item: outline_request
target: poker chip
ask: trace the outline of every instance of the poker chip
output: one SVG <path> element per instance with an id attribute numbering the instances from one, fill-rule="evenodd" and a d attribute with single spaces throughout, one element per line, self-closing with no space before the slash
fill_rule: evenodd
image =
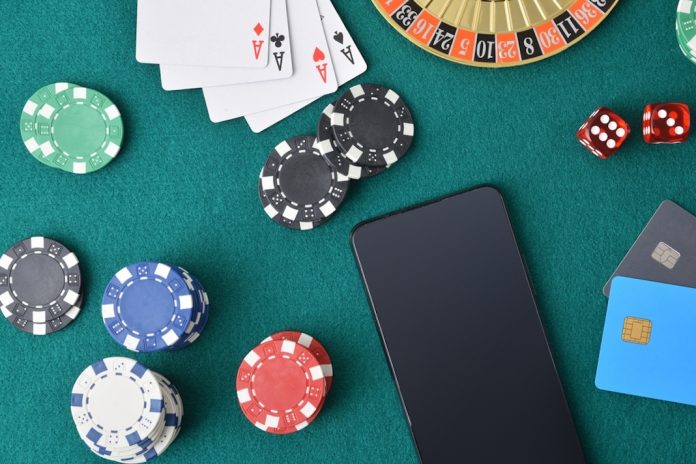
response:
<path id="1" fill-rule="evenodd" d="M 85 174 L 99 170 L 112 161 L 119 153 L 123 137 L 123 122 L 118 108 L 108 97 L 95 90 L 67 83 L 57 83 L 43 87 L 30 97 L 23 109 L 20 121 L 20 131 L 26 148 L 36 159 L 49 166 L 77 174 Z"/>
<path id="2" fill-rule="evenodd" d="M 411 145 L 414 134 L 414 124 L 410 111 L 399 95 L 387 87 L 371 84 L 355 85 L 341 96 L 335 105 L 331 118 L 331 123 L 336 141 L 342 152 L 353 164 L 368 167 L 386 167 L 394 164 L 406 154 Z"/>
<path id="3" fill-rule="evenodd" d="M 308 349 L 315 356 L 321 367 L 326 381 L 326 393 L 330 392 L 333 378 L 333 366 L 328 352 L 320 342 L 310 335 L 296 331 L 283 331 L 272 335 L 263 340 L 262 343 L 274 340 L 290 340 Z"/>
<path id="4" fill-rule="evenodd" d="M 0 307 L 3 314 L 15 327 L 25 332 L 35 335 L 46 335 L 60 331 L 73 322 L 77 317 L 81 311 L 82 305 L 82 296 L 76 304 L 64 314 L 48 321 L 44 323 L 35 322 L 19 317 L 8 310 L 4 307 Z"/>
<path id="5" fill-rule="evenodd" d="M 278 144 L 270 154 L 259 176 L 258 189 L 259 198 L 264 211 L 273 221 L 291 229 L 300 230 L 311 230 L 327 222 L 335 213 L 344 201 L 348 191 L 350 180 L 358 180 L 376 176 L 384 172 L 405 155 L 410 148 L 414 134 L 414 125 L 410 111 L 397 93 L 383 86 L 366 84 L 354 86 L 335 103 L 328 105 L 321 114 L 317 126 L 317 137 L 307 136 L 293 137 Z"/>
<path id="6" fill-rule="evenodd" d="M 322 113 L 318 124 L 317 133 L 317 146 L 319 151 L 339 173 L 351 179 L 356 180 L 375 176 L 385 171 L 390 166 L 382 167 L 372 167 L 360 166 L 352 163 L 341 150 L 336 142 L 331 124 L 331 120 L 334 110 L 334 104 L 329 104 Z"/>
<path id="7" fill-rule="evenodd" d="M 73 419 L 82 438 L 96 447 L 115 450 L 126 449 L 152 436 L 164 419 L 162 393 L 156 378 L 150 370 L 133 360 L 121 357 L 106 358 L 91 365 L 80 374 L 73 387 L 71 397 L 71 410 Z"/>
<path id="8" fill-rule="evenodd" d="M 116 273 L 107 286 L 102 299 L 102 318 L 107 330 L 113 339 L 129 350 L 139 352 L 156 352 L 173 349 L 180 349 L 193 343 L 199 336 L 207 322 L 209 307 L 208 296 L 200 282 L 183 269 L 163 263 L 151 262 L 142 262 L 126 266 Z"/>
<path id="9" fill-rule="evenodd" d="M 277 145 L 269 155 L 259 177 L 259 192 L 261 203 L 267 215 L 276 222 L 289 228 L 299 230 L 308 230 L 322 224 L 337 211 L 345 199 L 348 191 L 350 180 L 335 169 L 321 154 L 317 148 L 316 138 L 311 136 L 297 136 L 284 141 Z"/>
<path id="10" fill-rule="evenodd" d="M 17 328 L 26 332 L 38 335 L 43 335 L 59 331 L 73 321 L 79 313 L 82 302 L 81 288 L 82 282 L 79 260 L 73 252 L 60 242 L 46 237 L 35 236 L 16 243 L 0 257 L 0 309 L 5 317 Z"/>
<path id="11" fill-rule="evenodd" d="M 207 325 L 209 313 L 209 298 L 205 289 L 198 279 L 183 268 L 177 267 L 189 287 L 194 293 L 194 304 L 193 315 L 188 327 L 184 332 L 184 338 L 183 343 L 173 348 L 182 348 L 195 342 L 200 336 Z"/>
<path id="12" fill-rule="evenodd" d="M 696 64 L 696 3 L 692 0 L 680 0 L 677 5 L 676 30 L 677 41 L 681 51 L 691 62 Z"/>
<path id="13" fill-rule="evenodd" d="M 258 189 L 258 193 L 260 201 L 265 213 L 276 222 L 288 228 L 298 230 L 311 230 L 327 222 L 329 218 L 313 221 L 294 221 L 284 220 L 277 208 L 276 208 L 266 196 L 259 181 Z"/>
<path id="14" fill-rule="evenodd" d="M 149 461 L 163 454 L 179 434 L 184 412 L 181 397 L 177 389 L 166 378 L 131 359 L 122 357 L 111 357 L 98 361 L 84 370 L 75 382 L 71 394 L 71 413 L 79 436 L 94 454 L 111 461 L 140 463 Z"/>
<path id="15" fill-rule="evenodd" d="M 316 418 L 324 403 L 327 386 L 322 366 L 310 350 L 291 340 L 267 340 L 248 353 L 241 364 L 236 377 L 237 397 L 244 416 L 259 429 L 275 434 L 287 434 L 296 432 L 305 428 Z"/>

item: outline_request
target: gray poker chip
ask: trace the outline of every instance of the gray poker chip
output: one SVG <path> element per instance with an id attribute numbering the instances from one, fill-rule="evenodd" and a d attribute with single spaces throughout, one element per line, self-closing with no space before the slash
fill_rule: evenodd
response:
<path id="1" fill-rule="evenodd" d="M 15 244 L 0 257 L 0 307 L 5 315 L 13 315 L 20 320 L 43 324 L 65 314 L 73 309 L 80 299 L 82 278 L 77 256 L 64 245 L 57 241 L 44 237 L 37 236 L 23 240 Z"/>
<path id="2" fill-rule="evenodd" d="M 22 331 L 35 335 L 46 335 L 57 332 L 64 329 L 75 320 L 81 311 L 83 300 L 82 295 L 74 306 L 69 310 L 63 314 L 53 319 L 49 320 L 44 323 L 34 322 L 20 317 L 6 310 L 3 306 L 1 309 L 3 314 L 14 327 Z"/>

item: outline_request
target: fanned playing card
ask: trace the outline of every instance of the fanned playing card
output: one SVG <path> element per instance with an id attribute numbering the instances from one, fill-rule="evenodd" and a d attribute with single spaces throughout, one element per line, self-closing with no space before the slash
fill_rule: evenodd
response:
<path id="1" fill-rule="evenodd" d="M 330 0 L 317 0 L 320 12 L 322 16 L 322 22 L 336 74 L 338 85 L 342 85 L 367 71 L 367 64 L 335 8 Z M 257 133 L 266 129 L 286 118 L 315 101 L 317 98 L 274 108 L 269 110 L 244 116 L 247 122 L 252 130 Z"/>
<path id="2" fill-rule="evenodd" d="M 273 81 L 203 88 L 203 90 L 210 117 L 213 122 L 221 122 L 294 102 L 315 98 L 334 92 L 337 88 L 337 80 L 315 0 L 288 0 L 288 11 L 294 67 L 293 76 L 282 81 Z"/>
<path id="3" fill-rule="evenodd" d="M 141 63 L 186 65 L 193 66 L 247 67 L 266 67 L 269 55 L 270 0 L 138 0 L 137 15 L 136 58 Z"/>
<path id="4" fill-rule="evenodd" d="M 268 63 L 265 68 L 240 68 L 172 65 L 160 65 L 162 87 L 166 90 L 180 90 L 274 80 L 289 78 L 293 73 L 293 62 L 290 44 L 291 40 L 288 21 L 287 5 L 286 0 L 271 0 L 271 12 L 269 46 L 270 53 Z"/>

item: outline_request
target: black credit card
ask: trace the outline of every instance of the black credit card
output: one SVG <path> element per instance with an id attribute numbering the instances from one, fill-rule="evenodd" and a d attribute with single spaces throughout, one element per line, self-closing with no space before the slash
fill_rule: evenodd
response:
<path id="1" fill-rule="evenodd" d="M 672 201 L 666 200 L 659 207 L 606 284 L 603 290 L 604 295 L 608 297 L 610 293 L 611 281 L 615 275 L 690 287 L 696 287 L 696 217 Z"/>

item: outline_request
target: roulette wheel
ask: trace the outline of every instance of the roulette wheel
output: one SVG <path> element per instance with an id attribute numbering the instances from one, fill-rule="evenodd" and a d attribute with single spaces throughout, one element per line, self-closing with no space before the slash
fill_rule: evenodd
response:
<path id="1" fill-rule="evenodd" d="M 554 55 L 568 48 L 583 38 L 599 24 L 616 6 L 619 0 L 372 0 L 376 7 L 394 28 L 416 45 L 440 57 L 463 64 L 484 67 L 504 67 L 528 64 Z"/>

